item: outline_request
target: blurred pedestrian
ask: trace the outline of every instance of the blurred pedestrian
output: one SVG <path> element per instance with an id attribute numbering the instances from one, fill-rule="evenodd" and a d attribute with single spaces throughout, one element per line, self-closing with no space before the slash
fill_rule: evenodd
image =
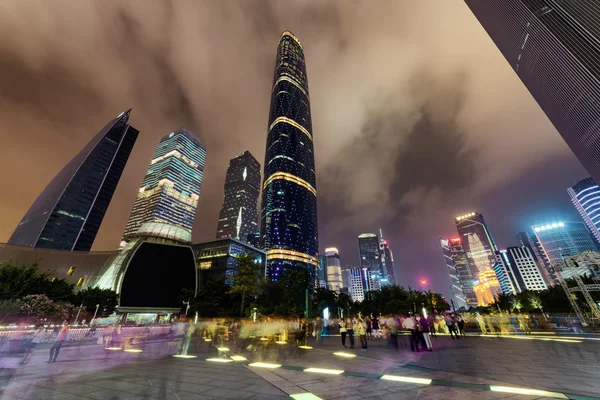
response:
<path id="1" fill-rule="evenodd" d="M 41 343 L 46 337 L 46 329 L 43 324 L 37 324 L 34 331 L 30 337 L 25 344 L 25 351 L 23 359 L 20 364 L 26 364 L 29 360 L 33 352 L 39 343 Z"/>
<path id="2" fill-rule="evenodd" d="M 374 316 L 371 322 L 373 335 L 376 338 L 374 339 L 379 339 L 381 335 L 379 322 L 379 318 L 376 316 Z"/>
<path id="3" fill-rule="evenodd" d="M 315 335 L 317 344 L 322 344 L 323 342 L 324 327 L 324 323 L 321 317 L 317 317 L 315 323 Z"/>
<path id="4" fill-rule="evenodd" d="M 350 342 L 350 348 L 354 348 L 354 327 L 351 319 L 349 318 L 346 320 L 347 324 L 347 337 L 349 338 Z"/>
<path id="5" fill-rule="evenodd" d="M 386 323 L 388 327 L 390 340 L 390 347 L 397 349 L 398 349 L 398 337 L 397 339 L 399 326 L 396 316 L 392 315 L 387 319 Z"/>
<path id="6" fill-rule="evenodd" d="M 417 317 L 419 319 L 420 329 L 422 340 L 423 347 L 427 349 L 428 351 L 432 351 L 432 345 L 430 337 L 430 327 L 432 327 L 429 322 L 429 318 L 425 318 Z"/>
<path id="7" fill-rule="evenodd" d="M 427 318 L 427 322 L 430 336 L 433 337 L 437 336 L 436 335 L 435 330 L 435 321 L 434 317 L 430 314 Z"/>
<path id="8" fill-rule="evenodd" d="M 451 315 L 447 314 L 444 318 L 444 320 L 445 324 L 448 329 L 450 335 L 453 340 L 454 340 L 456 336 L 454 323 L 452 318 Z"/>
<path id="9" fill-rule="evenodd" d="M 67 320 L 63 321 L 63 325 L 57 335 L 54 343 L 49 352 L 49 358 L 48 363 L 55 363 L 61 348 L 68 336 L 70 326 Z"/>
<path id="10" fill-rule="evenodd" d="M 487 330 L 484 318 L 483 317 L 481 314 L 477 313 L 476 319 L 479 325 L 481 333 L 485 335 L 486 333 L 487 335 Z"/>
<path id="11" fill-rule="evenodd" d="M 359 318 L 355 326 L 355 330 L 359 337 L 362 351 L 366 351 L 367 349 L 367 325 L 365 320 L 361 318 Z"/>
<path id="12" fill-rule="evenodd" d="M 418 333 L 416 327 L 416 322 L 414 318 L 413 320 L 413 317 L 409 315 L 403 322 L 402 327 L 407 330 L 410 331 L 410 343 L 411 351 L 416 352 L 418 352 Z"/>
<path id="13" fill-rule="evenodd" d="M 341 336 L 341 341 L 344 348 L 346 348 L 347 325 L 346 321 L 342 319 L 339 323 L 338 323 Z"/>
<path id="14" fill-rule="evenodd" d="M 456 320 L 457 320 L 457 324 L 458 332 L 461 336 L 465 337 L 465 330 L 464 332 L 465 323 L 464 318 L 459 314 L 458 313 Z"/>
<path id="15" fill-rule="evenodd" d="M 373 333 L 372 326 L 372 322 L 370 317 L 368 316 L 366 317 L 365 317 L 364 321 L 366 325 L 366 334 L 367 340 L 373 339 L 372 338 L 372 331 Z"/>

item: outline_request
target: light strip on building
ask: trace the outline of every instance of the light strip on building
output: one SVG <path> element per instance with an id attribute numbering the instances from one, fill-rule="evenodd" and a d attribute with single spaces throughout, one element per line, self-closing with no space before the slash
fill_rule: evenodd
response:
<path id="1" fill-rule="evenodd" d="M 293 126 L 301 131 L 312 141 L 312 136 L 308 130 L 298 123 L 292 119 L 285 117 L 277 117 L 269 127 L 269 131 L 271 131 L 276 124 L 281 123 L 286 123 L 292 126 Z"/>
<path id="2" fill-rule="evenodd" d="M 284 81 L 288 82 L 295 86 L 296 87 L 309 99 L 310 99 L 308 93 L 302 88 L 300 84 L 293 79 L 286 76 L 281 76 L 275 83 L 273 86 L 273 90 L 274 92 L 275 88 L 279 82 Z"/>
<path id="3" fill-rule="evenodd" d="M 384 375 L 380 377 L 380 379 L 385 380 L 401 382 L 412 383 L 429 385 L 432 381 L 431 379 L 423 378 L 417 378 L 404 376 L 388 375 Z"/>
<path id="4" fill-rule="evenodd" d="M 313 195 L 317 196 L 316 189 L 309 183 L 301 178 L 291 174 L 284 172 L 276 172 L 266 179 L 262 189 L 265 189 L 272 182 L 276 180 L 285 180 L 296 184 L 305 188 L 310 191 Z"/>
<path id="5" fill-rule="evenodd" d="M 490 385 L 491 391 L 507 393 L 511 393 L 527 395 L 548 397 L 555 398 L 564 399 L 568 399 L 568 397 L 561 393 L 542 390 L 533 389 L 517 388 L 513 387 L 499 386 Z"/>
<path id="6" fill-rule="evenodd" d="M 318 373 L 334 375 L 340 375 L 344 373 L 344 370 L 325 369 L 323 368 L 308 368 L 303 371 L 305 372 Z"/>
<path id="7" fill-rule="evenodd" d="M 284 31 L 286 32 L 283 32 L 281 37 L 280 40 L 287 36 L 293 39 L 300 47 L 303 51 L 303 47 L 298 37 L 297 37 L 292 33 L 288 31 Z"/>
<path id="8" fill-rule="evenodd" d="M 298 261 L 311 264 L 318 267 L 318 261 L 313 257 L 309 255 L 303 253 L 287 250 L 280 250 L 276 249 L 267 251 L 267 260 L 279 259 L 286 260 L 294 261 Z"/>

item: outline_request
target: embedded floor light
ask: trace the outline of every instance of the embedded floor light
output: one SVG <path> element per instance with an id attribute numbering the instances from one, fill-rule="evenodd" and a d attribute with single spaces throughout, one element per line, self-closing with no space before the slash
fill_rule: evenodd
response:
<path id="1" fill-rule="evenodd" d="M 431 384 L 432 380 L 430 379 L 422 378 L 418 378 L 403 376 L 388 375 L 384 375 L 380 377 L 380 379 L 385 380 L 401 382 L 410 383 L 423 384 L 427 385 Z"/>
<path id="2" fill-rule="evenodd" d="M 106 348 L 105 349 L 105 350 L 116 351 L 122 350 L 122 348 L 120 347 L 108 347 Z"/>
<path id="3" fill-rule="evenodd" d="M 305 392 L 307 393 L 293 394 L 292 394 L 289 396 L 295 400 L 323 400 L 323 399 L 309 392 Z"/>
<path id="4" fill-rule="evenodd" d="M 186 359 L 194 358 L 198 357 L 194 355 L 182 354 L 176 354 L 172 356 L 176 358 L 184 358 Z"/>
<path id="5" fill-rule="evenodd" d="M 245 361 L 248 359 L 242 356 L 236 355 L 234 355 L 230 357 L 232 360 L 237 361 Z"/>
<path id="6" fill-rule="evenodd" d="M 352 358 L 357 356 L 356 355 L 351 353 L 337 352 L 332 353 L 337 356 L 348 358 Z"/>
<path id="7" fill-rule="evenodd" d="M 564 399 L 568 399 L 568 397 L 561 393 L 542 390 L 511 387 L 490 385 L 490 390 L 498 392 L 511 393 L 527 395 L 548 397 L 555 398 Z"/>
<path id="8" fill-rule="evenodd" d="M 345 371 L 341 370 L 328 369 L 320 368 L 308 368 L 303 370 L 305 371 L 303 372 L 322 373 L 324 374 L 339 375 L 341 374 Z"/>
<path id="9" fill-rule="evenodd" d="M 219 351 L 226 352 L 230 351 L 230 349 L 226 347 L 217 347 L 218 352 Z"/>
<path id="10" fill-rule="evenodd" d="M 300 345 L 302 346 L 298 346 L 298 348 L 303 349 L 308 349 L 306 350 L 311 349 L 312 349 L 314 348 L 310 346 Z"/>
<path id="11" fill-rule="evenodd" d="M 219 362 L 224 363 L 233 362 L 233 360 L 224 358 L 209 358 L 205 360 L 207 361 L 214 362 Z"/>
<path id="12" fill-rule="evenodd" d="M 285 341 L 276 341 L 276 344 L 287 344 L 287 342 Z"/>
<path id="13" fill-rule="evenodd" d="M 123 351 L 127 352 L 134 353 L 140 353 L 144 351 L 141 349 L 137 349 L 131 348 L 130 349 L 126 349 Z"/>
<path id="14" fill-rule="evenodd" d="M 283 365 L 279 364 L 274 364 L 268 363 L 254 362 L 256 363 L 247 364 L 251 367 L 256 367 L 272 369 L 279 368 Z"/>

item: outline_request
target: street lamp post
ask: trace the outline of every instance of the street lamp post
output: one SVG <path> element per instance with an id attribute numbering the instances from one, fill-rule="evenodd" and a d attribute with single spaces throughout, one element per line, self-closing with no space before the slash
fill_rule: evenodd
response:
<path id="1" fill-rule="evenodd" d="M 80 306 L 74 322 L 74 325 L 78 324 L 77 323 L 78 318 L 82 309 L 84 303 L 82 302 Z"/>
<path id="2" fill-rule="evenodd" d="M 100 304 L 97 304 L 96 307 L 94 315 L 91 321 L 90 325 L 92 325 L 96 317 Z"/>

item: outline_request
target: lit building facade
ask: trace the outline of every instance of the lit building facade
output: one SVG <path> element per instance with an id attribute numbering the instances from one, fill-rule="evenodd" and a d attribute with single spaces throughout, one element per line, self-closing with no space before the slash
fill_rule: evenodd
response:
<path id="1" fill-rule="evenodd" d="M 318 265 L 317 197 L 313 139 L 309 94 L 303 48 L 298 37 L 287 31 L 282 34 L 279 42 L 273 82 L 265 157 L 261 221 L 261 241 L 267 255 L 267 267 L 269 279 L 277 281 L 284 270 L 290 268 L 299 268 L 308 269 L 313 275 Z"/>
<path id="2" fill-rule="evenodd" d="M 364 299 L 367 292 L 379 290 L 378 284 L 372 275 L 370 270 L 365 267 L 351 267 L 345 269 L 343 273 L 347 274 L 348 288 L 353 301 L 357 302 L 362 302 Z"/>
<path id="3" fill-rule="evenodd" d="M 318 259 L 319 263 L 317 273 L 317 282 L 316 287 L 326 289 L 328 289 L 327 276 L 327 259 L 325 255 L 319 255 Z"/>
<path id="4" fill-rule="evenodd" d="M 15 230 L 8 242 L 12 245 L 62 250 L 89 251 L 93 243 L 136 140 L 139 132 L 129 125 L 130 109 L 111 121 L 57 174 L 31 206 Z"/>
<path id="5" fill-rule="evenodd" d="M 575 221 L 563 221 L 537 225 L 533 225 L 532 228 L 542 250 L 546 261 L 555 271 L 559 271 L 563 264 L 563 256 L 574 256 L 585 251 L 591 251 L 595 252 L 599 251 L 598 245 L 583 222 Z"/>
<path id="6" fill-rule="evenodd" d="M 231 277 L 237 272 L 238 264 L 237 257 L 243 255 L 247 255 L 253 258 L 255 263 L 260 267 L 261 276 L 265 276 L 266 255 L 263 251 L 244 242 L 231 238 L 224 238 L 213 241 L 195 244 L 192 246 L 196 254 L 197 259 L 198 271 L 199 287 L 201 287 L 209 281 L 225 280 L 225 284 L 232 284 Z"/>
<path id="7" fill-rule="evenodd" d="M 592 178 L 587 178 L 578 182 L 567 190 L 572 202 L 586 224 L 588 228 L 598 243 L 600 243 L 600 189 L 596 183 Z"/>
<path id="8" fill-rule="evenodd" d="M 327 268 L 327 284 L 329 289 L 339 293 L 343 287 L 343 283 L 342 274 L 339 251 L 335 248 L 326 248 L 325 253 Z"/>
<path id="9" fill-rule="evenodd" d="M 446 239 L 440 238 L 440 243 L 445 262 L 451 281 L 451 291 L 453 294 L 456 309 L 463 307 L 467 308 L 478 306 L 477 299 L 473 291 L 473 280 L 461 242 L 460 238 L 450 238 Z"/>
<path id="10" fill-rule="evenodd" d="M 478 304 L 482 305 L 480 299 L 487 299 L 492 298 L 501 291 L 497 278 L 492 280 L 489 271 L 494 272 L 493 269 L 496 263 L 496 258 L 495 254 L 497 248 L 489 229 L 482 214 L 476 212 L 472 212 L 467 214 L 457 217 L 455 221 L 460 240 L 468 262 L 472 277 L 479 282 L 478 290 L 479 294 L 476 293 Z M 489 293 L 482 295 L 481 290 L 489 290 Z"/>
<path id="11" fill-rule="evenodd" d="M 124 233 L 124 241 L 135 235 L 141 225 L 148 222 L 157 222 L 179 227 L 191 233 L 198 202 L 206 156 L 206 148 L 194 134 L 182 128 L 165 136 L 161 139 L 141 186 Z"/>
<path id="12" fill-rule="evenodd" d="M 247 242 L 248 235 L 254 235 L 259 231 L 258 222 L 258 199 L 260 191 L 260 183 L 261 179 L 260 164 L 252 155 L 248 150 L 230 160 L 226 175 L 224 190 L 224 198 L 220 212 L 217 230 L 216 238 L 224 238 L 229 237 Z"/>
<path id="13" fill-rule="evenodd" d="M 556 273 L 547 260 L 545 256 L 542 248 L 536 236 L 533 232 L 526 231 L 524 232 L 519 232 L 516 237 L 519 245 L 527 247 L 534 257 L 547 285 L 551 286 L 559 284 Z"/>
<path id="14" fill-rule="evenodd" d="M 384 273 L 384 278 L 381 279 L 381 285 L 398 285 L 396 278 L 393 254 L 387 240 L 384 239 L 381 228 L 380 230 L 379 245 L 382 266 Z"/>
<path id="15" fill-rule="evenodd" d="M 548 287 L 535 259 L 533 254 L 527 246 L 520 246 L 518 247 L 509 247 L 496 253 L 498 263 L 495 268 L 497 277 L 504 293 L 509 294 L 516 294 L 525 291 L 539 291 L 546 290 Z M 500 275 L 497 270 L 501 271 Z"/>
<path id="16" fill-rule="evenodd" d="M 496 297 L 503 292 L 499 282 L 497 278 L 495 270 L 494 271 L 493 267 L 482 271 L 478 275 L 477 280 L 474 281 L 473 290 L 477 299 L 478 305 L 482 306 L 486 306 L 494 302 Z"/>
<path id="17" fill-rule="evenodd" d="M 600 178 L 600 62 L 600 28 L 600 3 L 596 0 L 496 0 L 492 1 L 466 0 L 467 4 L 511 66 L 591 176 L 598 182 Z"/>
<path id="18" fill-rule="evenodd" d="M 385 278 L 381 255 L 379 247 L 379 240 L 376 234 L 370 233 L 365 233 L 358 236 L 358 240 L 359 254 L 361 266 L 369 269 L 374 279 L 379 280 Z"/>

